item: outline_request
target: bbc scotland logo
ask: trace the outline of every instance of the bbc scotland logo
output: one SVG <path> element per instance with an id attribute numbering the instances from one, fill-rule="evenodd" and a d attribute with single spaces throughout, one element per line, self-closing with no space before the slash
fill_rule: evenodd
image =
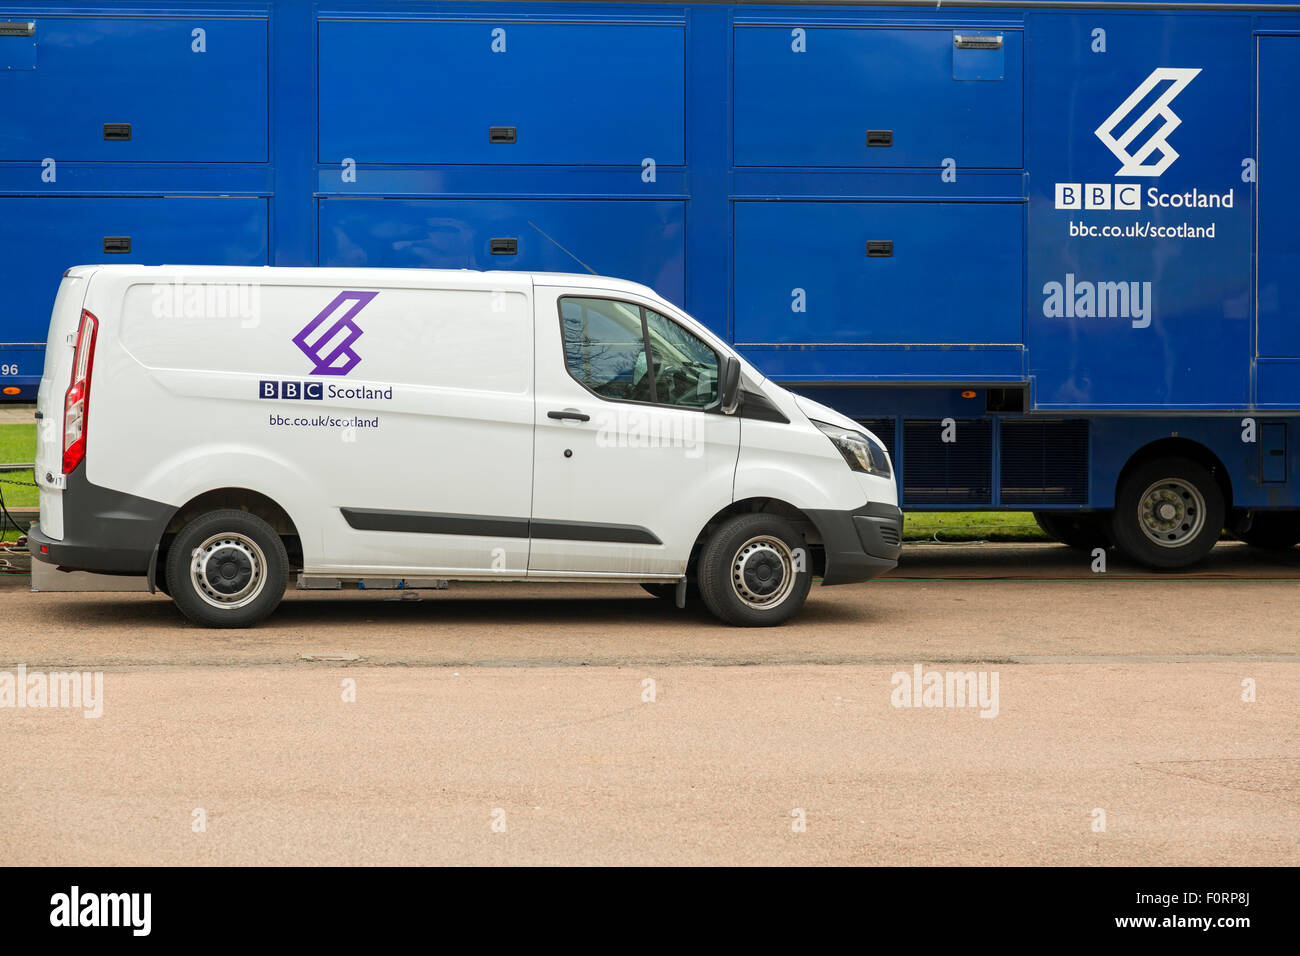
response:
<path id="1" fill-rule="evenodd" d="M 293 342 L 315 364 L 312 375 L 347 375 L 360 363 L 361 357 L 352 347 L 364 332 L 353 319 L 377 296 L 378 292 L 342 291 L 293 338 Z M 338 310 L 349 303 L 350 307 L 330 325 L 326 325 Z"/>
<path id="2" fill-rule="evenodd" d="M 311 375 L 345 376 L 361 362 L 361 357 L 352 347 L 364 332 L 354 320 L 357 314 L 377 296 L 378 292 L 342 291 L 291 340 L 314 364 Z M 258 399 L 284 401 L 319 401 L 325 397 L 325 387 L 321 381 L 272 379 L 259 381 Z M 346 306 L 344 313 L 335 318 L 339 310 Z"/>
<path id="3" fill-rule="evenodd" d="M 1198 68 L 1175 68 L 1163 67 L 1155 69 L 1097 129 L 1095 134 L 1123 165 L 1114 175 L 1157 177 L 1169 168 L 1179 155 L 1168 142 L 1169 136 L 1183 121 L 1169 106 L 1172 102 L 1202 70 Z M 1165 83 L 1170 84 L 1116 137 L 1116 130 L 1130 119 L 1151 93 Z M 1157 119 L 1164 121 L 1144 141 L 1138 139 Z M 1147 161 L 1157 152 L 1160 158 L 1153 163 Z"/>
<path id="4" fill-rule="evenodd" d="M 1183 122 L 1170 105 L 1202 70 L 1198 68 L 1156 68 L 1103 122 L 1093 133 L 1122 164 L 1115 176 L 1158 177 L 1180 156 L 1168 141 L 1170 136 Z M 1134 211 L 1142 208 L 1142 190 L 1138 183 L 1124 182 L 1108 183 L 1055 183 L 1054 207 L 1061 210 L 1101 210 Z"/>

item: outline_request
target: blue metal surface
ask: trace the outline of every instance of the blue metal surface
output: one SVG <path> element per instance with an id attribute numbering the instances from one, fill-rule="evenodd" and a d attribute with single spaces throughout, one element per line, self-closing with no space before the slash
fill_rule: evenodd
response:
<path id="1" fill-rule="evenodd" d="M 1300 53 L 1300 36 L 1261 36 L 1258 40 L 1259 76 L 1259 155 L 1260 164 L 1258 228 L 1258 328 L 1257 332 L 1258 402 L 1267 405 L 1294 407 L 1300 400 L 1300 291 L 1296 290 L 1300 267 L 1300 200 L 1291 170 L 1300 153 L 1300 126 L 1296 122 L 1296 66 Z"/>
<path id="2" fill-rule="evenodd" d="M 319 26 L 320 71 L 320 157 L 323 162 L 426 163 L 433 157 L 446 164 L 577 164 L 637 166 L 648 156 L 664 167 L 683 164 L 685 90 L 684 25 L 653 23 L 542 23 L 503 19 L 472 22 L 323 19 Z M 491 143 L 491 127 L 512 127 L 517 135 L 512 143 Z"/>
<path id="3" fill-rule="evenodd" d="M 824 344 L 1019 345 L 1023 342 L 1022 317 L 1023 210 L 1019 204 L 946 204 L 919 202 L 735 202 L 734 338 L 737 344 Z M 890 244 L 877 255 L 868 253 L 872 242 Z M 925 376 L 923 352 L 914 373 Z"/>
<path id="4" fill-rule="evenodd" d="M 0 0 L 0 19 L 36 21 L 35 37 L 0 37 L 0 251 L 12 279 L 0 320 L 0 385 L 29 398 L 40 371 L 42 342 L 58 275 L 71 263 L 103 261 L 102 236 L 132 235 L 130 260 L 594 270 L 651 284 L 736 344 L 766 372 L 863 418 L 890 420 L 900 458 L 908 420 L 988 420 L 989 507 L 1029 507 L 1022 489 L 1003 495 L 1005 452 L 1029 475 L 1036 451 L 1002 423 L 1022 417 L 1088 425 L 1087 475 L 1067 474 L 1038 507 L 1108 507 L 1124 464 L 1155 441 L 1195 442 L 1222 463 L 1236 507 L 1300 506 L 1300 475 L 1288 439 L 1300 424 L 1300 299 L 1289 281 L 1300 271 L 1299 202 L 1288 168 L 1300 145 L 1295 121 L 1300 5 L 1152 4 L 1146 9 L 909 3 L 401 2 L 394 0 L 101 0 L 21 6 Z M 994 385 L 1025 392 L 1026 412 L 988 411 Z M 1215 206 L 1168 205 L 1185 195 L 1229 197 Z M 104 140 L 105 123 L 131 123 L 130 140 Z M 867 257 L 866 240 L 893 240 L 893 256 Z M 517 255 L 491 255 L 492 238 L 517 238 Z M 515 127 L 515 143 L 490 143 L 488 127 Z M 1259 419 L 1258 441 L 1243 441 L 1245 419 Z M 867 131 L 889 132 L 889 145 L 868 145 Z M 957 45 L 955 34 L 1002 41 Z"/>
<path id="5" fill-rule="evenodd" d="M 29 71 L 0 73 L 6 109 L 0 129 L 0 160 L 130 162 L 263 162 L 267 160 L 267 24 L 265 19 L 219 19 L 210 17 L 44 16 L 38 13 L 30 17 L 36 24 L 36 66 Z M 130 140 L 107 141 L 102 127 L 110 123 L 131 123 Z M 0 49 L 17 38 L 0 37 Z"/>
<path id="6" fill-rule="evenodd" d="M 684 203 L 676 202 L 517 200 L 513 201 L 322 199 L 320 212 L 321 264 L 333 266 L 494 269 L 560 272 L 592 272 L 632 279 L 653 287 L 672 300 L 684 301 Z M 515 254 L 492 254 L 491 240 L 514 240 Z"/>
<path id="7" fill-rule="evenodd" d="M 1030 376 L 1034 383 L 1034 406 L 1041 409 L 1218 409 L 1246 407 L 1250 401 L 1252 183 L 1242 182 L 1243 160 L 1252 157 L 1253 41 L 1249 19 L 1222 16 L 1102 14 L 1032 16 L 1026 114 L 1028 167 L 1030 174 L 1027 317 Z M 1166 107 L 1176 123 L 1166 141 L 1177 157 L 1158 175 L 1121 172 L 1121 161 L 1094 132 L 1118 111 L 1116 135 L 1145 122 L 1130 151 L 1155 141 L 1162 118 L 1142 119 L 1172 83 L 1164 82 L 1128 109 L 1126 100 L 1159 68 L 1200 70 Z M 1059 208 L 1057 184 L 1095 187 L 1112 208 Z M 1147 315 L 1112 299 L 1106 310 L 1086 301 L 1100 283 L 1122 283 L 1131 294 L 1136 289 Z M 1183 197 L 1195 193 L 1231 201 L 1231 208 L 1152 207 L 1150 197 Z M 1106 236 L 1105 231 L 1187 228 L 1213 233 L 1182 237 Z M 1094 28 L 1107 31 L 1109 53 L 1095 54 L 1086 39 Z M 1114 210 L 1116 187 L 1124 200 L 1140 202 L 1140 209 Z M 1158 151 L 1144 165 L 1154 167 Z M 1060 286 L 1060 307 L 1052 297 Z"/>
<path id="8" fill-rule="evenodd" d="M 1018 29 L 970 31 L 1003 37 L 1004 78 L 990 82 L 970 82 L 956 75 L 977 76 L 985 51 L 955 49 L 953 28 L 858 26 L 844 27 L 812 26 L 795 21 L 783 26 L 738 25 L 735 30 L 735 157 L 737 166 L 939 167 L 947 157 L 968 168 L 1018 168 L 1022 166 L 1022 34 Z M 893 145 L 880 147 L 868 145 L 867 130 L 889 131 Z"/>

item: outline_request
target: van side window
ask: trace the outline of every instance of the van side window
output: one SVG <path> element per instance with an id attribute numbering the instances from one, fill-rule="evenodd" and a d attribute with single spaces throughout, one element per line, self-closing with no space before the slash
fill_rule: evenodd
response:
<path id="1" fill-rule="evenodd" d="M 641 311 L 638 306 L 605 299 L 567 297 L 560 300 L 566 365 L 573 377 L 592 392 L 609 399 L 654 402 L 653 379 L 649 373 Z"/>
<path id="2" fill-rule="evenodd" d="M 700 339 L 665 316 L 635 304 L 615 300 L 580 297 L 562 297 L 560 305 L 566 364 L 571 375 L 588 389 L 604 398 L 704 409 L 717 404 L 719 359 L 716 353 Z"/>

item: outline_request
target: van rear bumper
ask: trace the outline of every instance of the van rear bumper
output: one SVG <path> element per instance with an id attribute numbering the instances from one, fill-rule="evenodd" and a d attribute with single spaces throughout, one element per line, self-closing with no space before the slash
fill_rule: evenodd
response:
<path id="1" fill-rule="evenodd" d="M 64 538 L 54 539 L 43 534 L 38 523 L 29 532 L 29 545 L 33 559 L 72 570 L 125 575 L 147 575 L 154 553 L 175 510 L 173 506 L 94 485 L 88 482 L 83 464 L 69 475 L 63 495 Z"/>
<path id="2" fill-rule="evenodd" d="M 897 566 L 901 550 L 902 528 L 902 512 L 897 506 L 880 503 L 872 503 L 853 511 L 813 510 L 807 512 L 821 534 L 824 545 L 826 565 L 822 585 L 857 583 L 873 579 Z"/>

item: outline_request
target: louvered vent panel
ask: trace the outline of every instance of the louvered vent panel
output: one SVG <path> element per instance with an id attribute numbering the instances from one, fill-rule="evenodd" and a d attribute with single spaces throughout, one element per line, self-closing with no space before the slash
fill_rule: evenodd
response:
<path id="1" fill-rule="evenodd" d="M 944 421 L 936 419 L 909 419 L 904 422 L 904 445 L 901 466 L 905 504 L 991 504 L 991 486 L 992 424 L 990 419 L 956 419 L 954 441 L 944 441 Z"/>
<path id="2" fill-rule="evenodd" d="M 1083 504 L 1087 502 L 1088 484 L 1088 421 L 1082 420 L 1048 421 L 1004 420 L 1001 427 L 1001 499 L 1004 504 Z"/>

